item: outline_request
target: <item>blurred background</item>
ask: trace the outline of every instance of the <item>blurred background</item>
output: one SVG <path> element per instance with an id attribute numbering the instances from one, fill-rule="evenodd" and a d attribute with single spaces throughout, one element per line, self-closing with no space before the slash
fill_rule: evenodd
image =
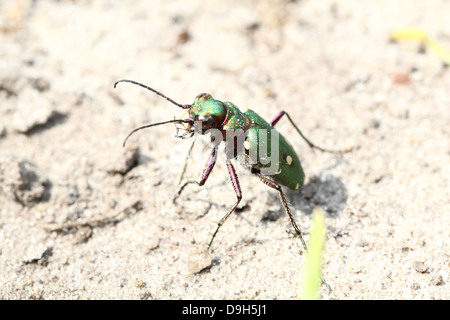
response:
<path id="1" fill-rule="evenodd" d="M 297 239 L 285 231 L 291 227 L 276 193 L 240 167 L 238 171 L 244 198 L 237 211 L 219 231 L 211 251 L 205 250 L 217 223 L 236 199 L 222 160 L 218 164 L 204 188 L 190 187 L 175 205 L 172 201 L 190 142 L 174 138 L 174 126 L 159 126 L 135 135 L 123 149 L 121 144 L 127 133 L 136 126 L 180 117 L 181 110 L 149 91 L 124 83 L 113 89 L 114 81 L 125 78 L 143 82 L 182 104 L 192 103 L 198 93 L 208 92 L 221 101 L 231 101 L 243 110 L 250 108 L 269 121 L 282 109 L 288 112 L 305 135 L 321 147 L 339 149 L 353 147 L 354 151 L 341 157 L 309 150 L 286 119 L 276 125 L 300 155 L 307 179 L 302 192 L 288 195 L 300 229 L 307 235 L 311 211 L 316 205 L 325 208 L 327 229 L 323 274 L 334 291 L 321 293 L 323 299 L 444 299 L 449 297 L 449 216 L 450 111 L 448 57 L 446 48 L 450 49 L 450 1 L 440 0 L 418 1 L 245 0 L 235 1 L 57 1 L 1 0 L 0 5 L 0 278 L 1 299 L 114 298 L 145 299 L 296 299 L 300 291 L 305 254 Z M 190 161 L 185 178 L 199 179 L 204 163 Z M 404 29 L 403 35 L 393 39 L 392 33 Z"/>

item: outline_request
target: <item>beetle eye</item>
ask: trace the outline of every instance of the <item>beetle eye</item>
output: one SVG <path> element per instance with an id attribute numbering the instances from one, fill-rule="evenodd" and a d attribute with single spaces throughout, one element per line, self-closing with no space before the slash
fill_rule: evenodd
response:
<path id="1" fill-rule="evenodd" d="M 197 118 L 197 120 L 201 122 L 203 127 L 207 129 L 212 128 L 215 126 L 215 120 L 212 116 L 208 115 L 199 115 Z"/>

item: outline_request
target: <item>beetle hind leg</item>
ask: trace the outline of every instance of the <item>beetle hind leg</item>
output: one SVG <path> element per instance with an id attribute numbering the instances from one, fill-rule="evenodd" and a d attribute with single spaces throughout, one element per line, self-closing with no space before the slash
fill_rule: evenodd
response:
<path id="1" fill-rule="evenodd" d="M 294 122 L 289 115 L 289 114 L 284 111 L 281 111 L 281 112 L 277 114 L 273 120 L 269 123 L 273 126 L 275 126 L 282 117 L 285 116 L 287 117 L 289 121 L 293 126 L 302 138 L 308 145 L 310 148 L 319 150 L 323 152 L 326 152 L 336 154 L 342 154 L 353 151 L 351 147 L 347 148 L 344 150 L 334 150 L 326 149 L 316 145 L 313 143 L 307 138 L 305 136 L 300 130 Z"/>
<path id="2" fill-rule="evenodd" d="M 263 183 L 274 189 L 278 191 L 284 208 L 290 220 L 291 224 L 294 229 L 295 232 L 300 239 L 302 243 L 305 250 L 307 250 L 307 246 L 302 234 L 295 221 L 292 213 L 288 205 L 287 199 L 286 198 L 282 190 L 282 189 L 281 185 L 259 173 L 253 172 Z"/>
<path id="3" fill-rule="evenodd" d="M 253 171 L 252 173 L 256 175 L 262 182 L 272 188 L 277 190 L 278 191 L 284 208 L 287 213 L 290 220 L 291 224 L 295 231 L 297 235 L 300 239 L 305 250 L 305 251 L 309 251 L 306 243 L 303 237 L 302 233 L 299 229 L 295 221 L 291 211 L 288 205 L 287 199 L 286 198 L 282 190 L 282 189 L 281 185 L 257 172 Z M 327 287 L 330 292 L 331 288 L 322 275 L 321 274 L 320 278 L 323 283 Z"/>

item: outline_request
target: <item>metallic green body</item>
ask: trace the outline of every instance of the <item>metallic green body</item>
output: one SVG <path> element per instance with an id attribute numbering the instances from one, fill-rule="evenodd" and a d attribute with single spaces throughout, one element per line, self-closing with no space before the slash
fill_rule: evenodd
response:
<path id="1" fill-rule="evenodd" d="M 221 123 L 217 123 L 212 127 L 222 131 L 223 138 L 226 139 L 226 132 L 242 130 L 245 136 L 245 140 L 241 140 L 243 146 L 235 146 L 236 150 L 245 150 L 245 164 L 250 165 L 251 169 L 269 177 L 273 180 L 291 189 L 296 190 L 300 189 L 304 182 L 304 173 L 299 158 L 290 143 L 271 125 L 255 112 L 251 110 L 247 110 L 243 113 L 232 102 L 223 102 L 214 99 L 208 94 L 200 94 L 195 100 L 189 111 L 190 115 L 194 118 L 201 116 L 211 116 L 215 119 L 220 119 Z M 274 141 L 278 136 L 278 151 L 272 149 Z M 277 168 L 273 172 L 263 170 L 275 167 Z M 271 163 L 270 159 L 276 159 L 277 163 Z M 272 157 L 272 151 L 276 152 Z"/>
<path id="2" fill-rule="evenodd" d="M 289 142 L 271 125 L 255 112 L 251 110 L 245 110 L 244 115 L 252 120 L 256 124 L 248 130 L 247 139 L 249 142 L 250 155 L 254 148 L 265 148 L 261 140 L 268 141 L 266 146 L 268 156 L 270 157 L 272 153 L 271 149 L 274 136 L 278 136 L 278 171 L 270 177 L 275 181 L 291 189 L 296 190 L 300 189 L 304 182 L 305 175 L 298 157 L 295 151 Z M 271 165 L 270 163 L 265 165 L 259 165 L 259 168 Z M 261 162 L 259 151 L 257 162 Z M 267 139 L 264 139 L 264 135 L 266 135 Z M 262 129 L 267 129 L 264 131 L 260 130 Z"/>

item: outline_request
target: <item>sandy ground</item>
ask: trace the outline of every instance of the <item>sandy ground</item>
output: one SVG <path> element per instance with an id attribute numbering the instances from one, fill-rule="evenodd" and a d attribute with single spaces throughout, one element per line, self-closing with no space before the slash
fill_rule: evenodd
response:
<path id="1" fill-rule="evenodd" d="M 175 139 L 173 125 L 156 127 L 133 136 L 125 148 L 121 145 L 126 134 L 136 126 L 179 117 L 182 110 L 144 89 L 123 83 L 113 90 L 113 82 L 124 77 L 143 82 L 184 104 L 192 103 L 197 93 L 208 92 L 218 99 L 233 102 L 242 109 L 251 108 L 270 121 L 279 110 L 287 110 L 306 135 L 317 144 L 331 148 L 355 147 L 353 152 L 342 157 L 310 150 L 285 119 L 278 126 L 300 155 L 307 178 L 301 193 L 287 193 L 301 231 L 308 234 L 312 208 L 318 205 L 326 209 L 327 237 L 323 274 L 334 290 L 321 289 L 323 299 L 449 299 L 450 135 L 450 72 L 434 54 L 422 51 L 417 43 L 390 43 L 389 31 L 404 27 L 421 27 L 450 48 L 450 2 L 442 0 L 416 1 L 255 1 L 59 1 L 1 0 L 0 13 L 0 299 L 296 299 L 301 289 L 305 252 L 295 237 L 275 191 L 270 189 L 242 168 L 237 167 L 244 198 L 238 209 L 219 232 L 210 251 L 205 250 L 217 223 L 236 199 L 222 158 L 204 187 L 190 186 L 175 205 L 172 201 L 190 141 Z M 186 177 L 199 179 L 206 157 L 197 157 L 189 163 Z M 199 143 L 195 155 L 208 150 L 206 143 Z"/>

